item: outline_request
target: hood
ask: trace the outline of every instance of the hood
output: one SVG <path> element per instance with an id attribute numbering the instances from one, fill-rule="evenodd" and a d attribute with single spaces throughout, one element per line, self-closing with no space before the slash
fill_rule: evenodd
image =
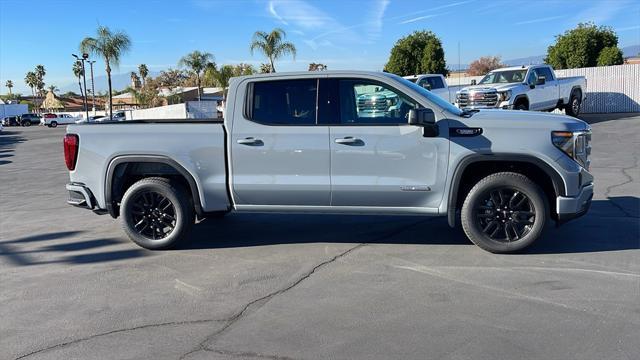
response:
<path id="1" fill-rule="evenodd" d="M 467 122 L 470 126 L 475 126 L 471 124 L 482 124 L 488 126 L 536 128 L 546 128 L 561 131 L 572 131 L 587 130 L 591 127 L 585 122 L 576 118 L 561 114 L 555 114 L 543 112 L 490 109 L 486 110 L 483 109 L 475 113 L 469 118 Z"/>
<path id="2" fill-rule="evenodd" d="M 476 90 L 474 91 L 492 90 L 494 89 L 498 91 L 502 91 L 512 89 L 522 84 L 520 83 L 507 83 L 505 84 L 486 84 L 469 86 L 465 87 L 460 90 L 461 92 L 465 91 Z"/>

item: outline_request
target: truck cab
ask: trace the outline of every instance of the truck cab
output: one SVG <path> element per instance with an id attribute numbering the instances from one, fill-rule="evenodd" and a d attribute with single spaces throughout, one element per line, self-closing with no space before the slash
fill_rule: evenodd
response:
<path id="1" fill-rule="evenodd" d="M 451 103 L 455 103 L 455 93 L 452 93 L 450 89 L 444 76 L 440 74 L 420 74 L 422 75 L 405 76 L 404 78 L 434 93 L 434 94 Z"/>

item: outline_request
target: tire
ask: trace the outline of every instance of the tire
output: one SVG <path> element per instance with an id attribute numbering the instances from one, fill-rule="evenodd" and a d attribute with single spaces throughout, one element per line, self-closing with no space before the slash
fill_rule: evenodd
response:
<path id="1" fill-rule="evenodd" d="M 548 207 L 545 195 L 541 188 L 524 175 L 511 172 L 502 172 L 490 175 L 479 181 L 471 190 L 467 196 L 462 207 L 461 218 L 462 227 L 467 236 L 474 244 L 487 251 L 494 253 L 508 253 L 520 251 L 530 245 L 539 238 L 547 222 Z"/>
<path id="2" fill-rule="evenodd" d="M 194 223 L 195 219 L 194 210 L 189 193 L 181 184 L 164 178 L 153 177 L 142 179 L 135 183 L 126 191 L 121 203 L 120 215 L 122 216 L 122 223 L 124 231 L 132 241 L 144 248 L 154 250 L 171 248 L 184 238 Z"/>
<path id="3" fill-rule="evenodd" d="M 59 124 L 55 121 L 53 121 L 50 123 L 50 127 L 52 128 L 56 128 L 58 125 Z"/>
<path id="4" fill-rule="evenodd" d="M 30 127 L 31 126 L 31 122 L 30 121 L 26 121 L 22 123 L 22 126 L 26 127 Z"/>
<path id="5" fill-rule="evenodd" d="M 576 91 L 571 94 L 569 102 L 566 106 L 565 109 L 565 114 L 571 116 L 576 117 L 579 115 L 581 108 L 581 96 L 580 92 Z"/>
<path id="6" fill-rule="evenodd" d="M 526 103 L 522 101 L 521 101 L 515 105 L 514 109 L 517 110 L 524 110 L 524 111 L 528 110 L 528 107 Z"/>

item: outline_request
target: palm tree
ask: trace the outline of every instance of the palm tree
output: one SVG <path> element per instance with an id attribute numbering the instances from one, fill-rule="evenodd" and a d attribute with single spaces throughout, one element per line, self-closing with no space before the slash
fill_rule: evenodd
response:
<path id="1" fill-rule="evenodd" d="M 34 97 L 35 97 L 34 87 L 35 89 L 37 82 L 37 75 L 33 72 L 31 71 L 26 73 L 24 80 L 27 86 L 31 88 L 33 98 Z"/>
<path id="2" fill-rule="evenodd" d="M 146 65 L 147 64 L 140 64 L 138 67 L 138 71 L 142 80 L 142 87 L 145 87 L 145 80 L 148 75 L 148 69 Z"/>
<path id="3" fill-rule="evenodd" d="M 290 42 L 283 41 L 286 36 L 285 31 L 279 28 L 275 28 L 269 33 L 261 31 L 257 31 L 254 33 L 252 41 L 250 45 L 251 55 L 257 49 L 265 55 L 269 60 L 271 72 L 275 72 L 274 61 L 283 56 L 289 54 L 291 54 L 295 60 L 296 52 L 296 47 Z"/>
<path id="4" fill-rule="evenodd" d="M 37 92 L 39 96 L 43 96 L 44 88 L 45 87 L 44 76 L 46 75 L 46 71 L 44 66 L 42 65 L 37 65 L 34 71 L 36 75 L 37 80 L 36 81 L 36 86 Z"/>
<path id="5" fill-rule="evenodd" d="M 140 83 L 140 78 L 137 73 L 133 72 L 130 73 L 131 84 L 133 89 L 137 89 Z"/>
<path id="6" fill-rule="evenodd" d="M 7 87 L 9 91 L 9 96 L 12 96 L 12 87 L 14 86 L 12 81 L 11 80 L 7 80 L 5 84 L 6 88 Z"/>
<path id="7" fill-rule="evenodd" d="M 59 90 L 55 85 L 50 85 L 47 89 L 51 92 L 55 94 L 56 91 L 60 91 Z"/>
<path id="8" fill-rule="evenodd" d="M 83 39 L 80 45 L 80 50 L 84 53 L 91 53 L 102 57 L 105 63 L 105 68 L 108 80 L 109 102 L 109 108 L 110 120 L 112 116 L 112 92 L 111 65 L 118 66 L 120 57 L 130 49 L 131 45 L 131 41 L 128 35 L 122 31 L 113 32 L 108 28 L 100 25 L 97 29 L 97 37 L 87 37 Z"/>
<path id="9" fill-rule="evenodd" d="M 218 70 L 214 71 L 213 76 L 215 80 L 216 86 L 223 88 L 223 99 L 226 99 L 226 94 L 229 83 L 230 78 L 234 76 L 236 71 L 235 67 L 231 65 L 224 65 Z"/>
<path id="10" fill-rule="evenodd" d="M 210 53 L 202 52 L 195 50 L 180 59 L 178 65 L 181 66 L 187 67 L 192 73 L 196 75 L 196 81 L 198 89 L 198 100 L 201 101 L 200 84 L 200 73 L 204 70 L 208 63 L 213 62 L 214 56 Z"/>
<path id="11" fill-rule="evenodd" d="M 75 61 L 73 65 L 72 69 L 74 76 L 76 76 L 78 80 L 78 84 L 80 91 L 80 97 L 84 97 L 83 93 L 83 89 L 81 83 L 81 78 L 83 74 L 83 69 L 82 65 L 80 61 Z"/>

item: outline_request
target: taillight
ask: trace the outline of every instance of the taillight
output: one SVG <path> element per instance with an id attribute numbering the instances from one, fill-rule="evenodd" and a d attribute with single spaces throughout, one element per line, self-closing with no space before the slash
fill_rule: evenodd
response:
<path id="1" fill-rule="evenodd" d="M 64 147 L 64 153 L 65 161 L 66 165 L 69 170 L 74 170 L 76 165 L 79 143 L 79 139 L 78 135 L 74 134 L 66 134 L 63 141 Z"/>

